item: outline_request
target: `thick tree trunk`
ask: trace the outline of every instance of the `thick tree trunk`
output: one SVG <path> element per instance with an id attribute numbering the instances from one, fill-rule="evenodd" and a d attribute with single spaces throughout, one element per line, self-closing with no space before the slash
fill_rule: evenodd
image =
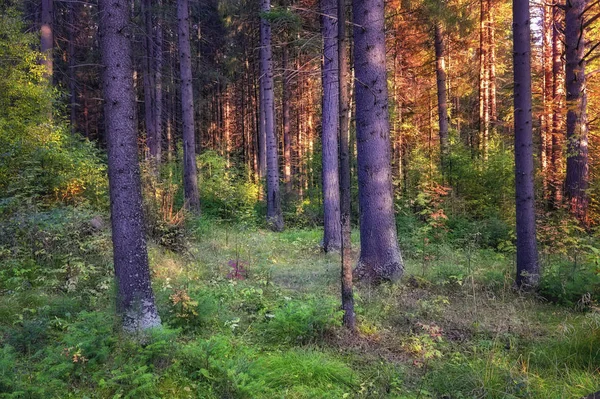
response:
<path id="1" fill-rule="evenodd" d="M 45 73 L 44 75 L 49 82 L 52 83 L 53 71 L 53 21 L 54 15 L 53 4 L 53 0 L 42 0 L 41 21 L 41 51 L 44 57 L 41 63 L 46 67 Z"/>
<path id="2" fill-rule="evenodd" d="M 582 223 L 587 224 L 587 211 L 589 200 L 587 194 L 589 174 L 588 157 L 587 99 L 585 69 L 586 63 L 584 57 L 585 50 L 584 23 L 584 17 L 583 13 L 587 5 L 587 0 L 571 0 L 566 2 L 565 28 L 566 62 L 567 136 L 567 160 L 565 190 L 565 194 L 569 201 L 570 212 L 579 219 Z"/>
<path id="3" fill-rule="evenodd" d="M 192 79 L 191 56 L 189 29 L 189 7 L 188 0 L 177 0 L 177 7 L 179 48 L 180 68 L 182 112 L 183 163 L 183 177 L 185 204 L 187 209 L 193 213 L 200 214 L 200 205 L 198 187 L 195 144 L 194 121 L 194 105 Z"/>
<path id="4" fill-rule="evenodd" d="M 284 152 L 283 151 L 284 159 L 284 181 L 286 194 L 290 194 L 292 191 L 291 166 L 292 161 L 291 158 L 291 137 L 290 106 L 290 84 L 289 61 L 289 54 L 288 45 L 283 45 L 283 60 L 282 64 L 283 72 L 282 98 L 283 130 Z"/>
<path id="5" fill-rule="evenodd" d="M 514 77 L 514 109 L 515 131 L 515 182 L 516 204 L 517 268 L 516 285 L 521 288 L 531 288 L 536 287 L 539 281 L 539 269 L 536 236 L 535 215 L 534 180 L 532 122 L 531 59 L 529 0 L 513 0 L 513 23 L 514 41 L 513 45 Z"/>
<path id="6" fill-rule="evenodd" d="M 353 0 L 354 35 L 354 54 L 355 76 L 357 152 L 360 217 L 361 253 L 356 272 L 358 276 L 372 283 L 377 283 L 383 280 L 396 280 L 401 277 L 404 267 L 397 239 L 391 177 L 387 81 L 386 70 L 386 54 L 384 24 L 385 17 L 383 0 Z"/>
<path id="7" fill-rule="evenodd" d="M 356 316 L 354 311 L 353 276 L 351 260 L 351 192 L 350 157 L 349 150 L 349 86 L 350 74 L 348 62 L 348 41 L 346 35 L 346 0 L 338 0 L 338 39 L 339 95 L 339 135 L 340 141 L 339 152 L 340 188 L 341 232 L 341 290 L 342 308 L 344 312 L 343 325 L 352 331 L 356 330 Z"/>
<path id="8" fill-rule="evenodd" d="M 266 140 L 267 170 L 267 222 L 270 228 L 275 231 L 282 231 L 284 227 L 281 205 L 280 191 L 279 186 L 279 175 L 278 152 L 276 129 L 274 118 L 274 95 L 273 72 L 272 50 L 271 43 L 271 27 L 269 21 L 261 17 L 261 90 L 263 94 L 262 100 Z M 261 0 L 261 10 L 264 14 L 270 11 L 270 0 Z"/>
<path id="9" fill-rule="evenodd" d="M 449 123 L 447 107 L 446 76 L 445 63 L 444 58 L 445 48 L 441 23 L 437 22 L 434 28 L 434 40 L 436 63 L 436 70 L 438 109 L 439 137 L 440 141 L 441 167 L 442 173 L 445 174 L 447 165 L 447 159 L 449 152 Z"/>
<path id="10" fill-rule="evenodd" d="M 146 243 L 143 228 L 142 200 L 139 168 L 137 156 L 137 139 L 136 135 L 135 98 L 133 79 L 132 49 L 130 39 L 129 2 L 125 0 L 99 0 L 100 30 L 99 34 L 102 60 L 105 67 L 103 75 L 104 109 L 108 156 L 108 164 L 115 276 L 117 283 L 117 310 L 121 314 L 124 331 L 135 332 L 160 325 L 160 320 L 155 304 L 151 286 Z"/>
<path id="11" fill-rule="evenodd" d="M 323 249 L 327 252 L 341 250 L 340 203 L 340 195 L 338 155 L 339 105 L 339 86 L 338 53 L 337 0 L 321 0 L 323 46 L 322 79 L 323 94 L 322 105 L 322 179 L 324 218 L 324 226 Z"/>

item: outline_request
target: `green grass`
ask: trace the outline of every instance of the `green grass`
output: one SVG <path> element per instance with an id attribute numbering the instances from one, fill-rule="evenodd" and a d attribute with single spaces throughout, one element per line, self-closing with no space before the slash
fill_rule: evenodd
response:
<path id="1" fill-rule="evenodd" d="M 110 289 L 95 287 L 105 283 L 105 273 L 94 274 L 80 286 L 85 292 L 26 286 L 0 295 L 0 397 L 12 397 L 251 398 L 571 398 L 587 395 L 600 387 L 600 316 L 593 311 L 585 313 L 546 302 L 532 295 L 523 295 L 512 291 L 513 257 L 490 250 L 456 248 L 446 243 L 432 244 L 406 260 L 406 274 L 400 283 L 371 287 L 357 284 L 356 299 L 360 335 L 352 336 L 342 329 L 339 302 L 339 261 L 337 255 L 320 252 L 320 230 L 291 230 L 278 234 L 266 231 L 202 221 L 188 227 L 188 250 L 177 255 L 151 243 L 150 254 L 154 288 L 164 327 L 152 333 L 143 347 L 118 333 Z M 246 264 L 247 278 L 238 281 L 227 278 L 232 260 Z M 93 239 L 109 240 L 107 235 Z"/>

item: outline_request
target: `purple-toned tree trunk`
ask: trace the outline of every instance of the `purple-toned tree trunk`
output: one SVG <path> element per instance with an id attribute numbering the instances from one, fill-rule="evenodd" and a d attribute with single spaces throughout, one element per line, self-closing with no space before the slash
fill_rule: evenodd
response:
<path id="1" fill-rule="evenodd" d="M 349 92 L 350 70 L 348 60 L 348 41 L 346 35 L 346 0 L 338 0 L 338 40 L 339 92 L 339 132 L 340 144 L 339 148 L 340 158 L 340 200 L 342 237 L 341 260 L 341 290 L 342 308 L 344 312 L 343 321 L 344 326 L 352 331 L 356 330 L 356 318 L 354 310 L 353 283 L 353 275 L 351 261 L 351 189 L 350 159 L 349 142 L 349 120 L 350 100 Z"/>
<path id="2" fill-rule="evenodd" d="M 267 19 L 261 17 L 261 87 L 263 95 L 262 100 L 266 140 L 267 170 L 267 222 L 270 228 L 275 231 L 282 231 L 284 227 L 281 204 L 279 181 L 278 147 L 274 119 L 274 95 L 273 72 L 271 40 L 271 26 Z M 270 0 L 261 0 L 261 10 L 264 14 L 270 11 Z"/>
<path id="3" fill-rule="evenodd" d="M 41 51 L 44 56 L 44 58 L 41 63 L 46 67 L 45 75 L 51 84 L 52 83 L 53 71 L 53 17 L 54 13 L 53 8 L 53 0 L 42 0 L 41 5 Z"/>
<path id="4" fill-rule="evenodd" d="M 384 26 L 385 17 L 383 0 L 353 0 L 355 89 L 356 109 L 357 160 L 359 195 L 360 217 L 361 253 L 356 272 L 357 276 L 372 283 L 377 283 L 383 280 L 396 280 L 401 277 L 404 267 L 397 239 L 391 177 L 389 124 L 385 37 Z"/>
<path id="5" fill-rule="evenodd" d="M 442 173 L 446 174 L 447 158 L 449 154 L 449 123 L 447 106 L 446 75 L 444 55 L 445 51 L 445 46 L 441 22 L 436 22 L 434 29 L 434 41 L 436 64 L 437 96 L 438 100 L 438 117 L 441 163 Z"/>
<path id="6" fill-rule="evenodd" d="M 566 66 L 566 83 L 567 119 L 566 123 L 567 131 L 567 157 L 565 189 L 565 194 L 569 202 L 570 212 L 587 225 L 587 210 L 589 202 L 587 194 L 589 174 L 588 157 L 588 138 L 586 81 L 585 70 L 586 62 L 584 58 L 586 41 L 584 35 L 584 11 L 587 5 L 587 0 L 568 0 L 566 4 L 565 24 Z"/>
<path id="7" fill-rule="evenodd" d="M 137 148 L 135 102 L 130 24 L 129 17 L 130 3 L 126 0 L 98 0 L 100 18 L 99 33 L 102 61 L 105 67 L 103 75 L 104 109 L 108 156 L 108 164 L 115 277 L 117 281 L 117 310 L 121 314 L 124 331 L 135 332 L 160 325 L 161 321 L 157 311 L 151 286 L 146 243 L 143 228 L 142 200 L 139 168 L 137 156 Z"/>
<path id="8" fill-rule="evenodd" d="M 290 109 L 291 94 L 290 85 L 291 80 L 289 70 L 289 50 L 287 45 L 284 45 L 282 51 L 283 51 L 282 62 L 283 74 L 282 83 L 282 111 L 283 121 L 284 161 L 284 181 L 286 194 L 290 194 L 292 191 L 291 164 L 292 166 L 291 153 L 291 132 Z"/>
<path id="9" fill-rule="evenodd" d="M 144 112 L 146 131 L 146 139 L 150 160 L 155 163 L 155 156 L 159 144 L 156 139 L 156 91 L 156 85 L 154 71 L 154 53 L 155 43 L 153 31 L 152 4 L 152 0 L 142 0 L 141 4 L 145 30 L 143 40 L 145 55 L 143 61 L 144 106 Z"/>
<path id="10" fill-rule="evenodd" d="M 321 0 L 321 11 L 323 44 L 322 79 L 323 92 L 322 103 L 322 179 L 324 218 L 324 226 L 323 249 L 327 252 L 340 250 L 341 246 L 340 205 L 340 193 L 338 159 L 339 101 L 339 92 L 337 22 L 337 0 Z"/>
<path id="11" fill-rule="evenodd" d="M 189 31 L 189 5 L 188 0 L 177 0 L 177 7 L 180 68 L 181 85 L 182 119 L 183 157 L 183 173 L 184 193 L 186 208 L 193 213 L 200 214 L 200 205 L 197 178 L 197 172 L 195 148 L 194 117 L 194 105 L 192 79 L 191 54 Z"/>
<path id="12" fill-rule="evenodd" d="M 536 236 L 535 213 L 533 148 L 532 135 L 532 108 L 530 22 L 529 0 L 513 0 L 513 34 L 514 98 L 515 160 L 516 225 L 517 249 L 516 255 L 517 265 L 516 285 L 521 288 L 535 288 L 539 281 L 539 269 Z"/>
<path id="13" fill-rule="evenodd" d="M 155 146 L 151 151 L 151 155 L 157 163 L 161 163 L 163 136 L 163 96 L 162 73 L 164 60 L 163 49 L 163 41 L 164 37 L 162 23 L 163 25 L 163 17 L 162 4 L 162 0 L 157 0 L 156 4 L 159 8 L 157 22 L 155 28 L 154 53 L 154 66 L 155 96 L 154 101 L 155 105 L 154 116 L 155 120 L 154 121 L 155 126 L 154 130 L 155 136 L 154 142 Z"/>

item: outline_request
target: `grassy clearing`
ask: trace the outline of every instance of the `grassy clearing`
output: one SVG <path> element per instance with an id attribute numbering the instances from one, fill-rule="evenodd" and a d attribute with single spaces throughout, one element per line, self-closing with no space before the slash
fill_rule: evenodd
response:
<path id="1" fill-rule="evenodd" d="M 600 316 L 592 310 L 585 313 L 511 291 L 513 257 L 488 250 L 449 247 L 443 243 L 429 246 L 426 255 L 414 253 L 406 261 L 406 275 L 399 284 L 374 287 L 358 285 L 356 295 L 360 335 L 352 336 L 344 331 L 338 306 L 339 276 L 338 256 L 319 252 L 319 230 L 291 230 L 280 234 L 202 221 L 190 227 L 191 237 L 184 253 L 175 254 L 153 244 L 149 247 L 156 298 L 165 327 L 152 333 L 142 348 L 117 333 L 110 286 L 105 286 L 110 262 L 107 251 L 93 253 L 94 274 L 75 282 L 73 290 L 65 290 L 64 276 L 58 276 L 59 285 L 50 287 L 41 281 L 15 286 L 0 295 L 0 337 L 3 349 L 0 358 L 0 397 L 264 398 L 577 398 L 600 388 Z M 105 243 L 109 236 L 102 231 L 85 239 Z"/>

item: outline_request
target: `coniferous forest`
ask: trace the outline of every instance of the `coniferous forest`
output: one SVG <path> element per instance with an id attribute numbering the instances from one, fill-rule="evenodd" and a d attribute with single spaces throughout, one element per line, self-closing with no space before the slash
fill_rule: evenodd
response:
<path id="1" fill-rule="evenodd" d="M 600 398 L 600 120 L 600 2 L 587 0 L 258 0 L 0 0 L 0 398 Z"/>

